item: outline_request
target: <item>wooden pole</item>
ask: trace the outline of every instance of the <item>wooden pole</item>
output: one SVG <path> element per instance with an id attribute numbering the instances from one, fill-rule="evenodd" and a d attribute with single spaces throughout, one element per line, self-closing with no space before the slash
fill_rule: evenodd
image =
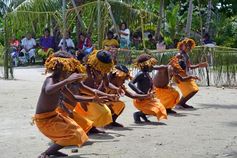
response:
<path id="1" fill-rule="evenodd" d="M 119 35 L 119 30 L 117 26 L 116 22 L 111 9 L 111 6 L 107 0 L 105 0 L 106 3 L 108 7 L 109 13 L 113 23 L 116 33 Z"/>
<path id="2" fill-rule="evenodd" d="M 189 0 L 189 5 L 188 14 L 186 26 L 186 30 L 185 30 L 187 38 L 188 37 L 190 37 L 191 28 L 192 20 L 193 6 L 193 0 Z"/>
<path id="3" fill-rule="evenodd" d="M 63 43 L 62 50 L 65 51 L 66 51 L 66 37 L 65 39 L 66 31 L 66 0 L 62 0 L 62 5 L 63 3 L 62 7 L 62 11 L 63 21 Z"/>
<path id="4" fill-rule="evenodd" d="M 73 5 L 73 6 L 76 10 L 77 18 L 80 24 L 80 26 L 82 29 L 86 29 L 85 23 L 83 21 L 81 17 L 78 9 L 75 8 L 77 8 L 75 1 L 76 0 L 71 0 L 71 1 Z"/>
<path id="5" fill-rule="evenodd" d="M 142 12 L 140 12 L 141 24 L 142 34 L 143 48 L 146 49 L 145 41 L 144 30 L 144 22 L 143 18 L 144 18 L 142 14 Z"/>
<path id="6" fill-rule="evenodd" d="M 101 38 L 101 1 L 99 0 L 97 0 L 97 24 L 98 38 L 98 48 L 100 49 L 102 47 Z"/>
<path id="7" fill-rule="evenodd" d="M 8 64 L 9 65 L 8 61 L 9 55 L 8 53 L 9 47 L 7 32 L 7 26 L 8 28 L 7 23 L 7 16 L 5 16 L 4 19 L 4 47 L 5 45 L 4 52 L 4 79 L 9 79 L 9 68 Z"/>

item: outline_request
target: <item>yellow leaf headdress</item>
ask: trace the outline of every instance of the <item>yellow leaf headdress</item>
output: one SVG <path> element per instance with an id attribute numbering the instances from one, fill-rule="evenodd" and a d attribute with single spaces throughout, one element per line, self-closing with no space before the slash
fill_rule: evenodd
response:
<path id="1" fill-rule="evenodd" d="M 96 70 L 101 72 L 103 74 L 109 73 L 112 69 L 114 65 L 114 63 L 113 63 L 111 54 L 107 51 L 101 50 L 95 50 L 88 56 L 87 65 L 89 66 Z"/>
<path id="2" fill-rule="evenodd" d="M 55 71 L 56 68 L 58 63 L 62 64 L 63 66 L 63 71 L 70 72 L 78 72 L 83 73 L 85 72 L 85 68 L 79 61 L 75 59 L 71 56 L 69 55 L 65 52 L 59 52 L 54 54 L 53 54 L 48 57 L 45 63 L 46 73 Z"/>
<path id="3" fill-rule="evenodd" d="M 154 66 L 157 62 L 157 60 L 155 58 L 148 54 L 140 54 L 142 55 L 138 56 L 134 64 L 135 67 L 139 69 L 143 69 L 143 68 L 148 66 L 149 67 Z"/>

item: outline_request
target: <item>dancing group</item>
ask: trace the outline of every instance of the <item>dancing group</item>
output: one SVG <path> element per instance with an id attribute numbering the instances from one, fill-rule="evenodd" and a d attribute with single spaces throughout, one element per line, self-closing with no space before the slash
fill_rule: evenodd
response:
<path id="1" fill-rule="evenodd" d="M 38 157 L 41 158 L 46 158 L 52 155 L 57 156 L 68 156 L 58 151 L 64 147 L 73 145 L 80 146 L 88 140 L 87 134 L 104 132 L 96 128 L 101 127 L 124 127 L 115 121 L 121 114 L 125 107 L 125 103 L 119 99 L 123 96 L 132 97 L 134 106 L 139 110 L 133 114 L 135 123 L 151 122 L 147 119 L 146 115 L 156 116 L 158 120 L 163 119 L 167 119 L 167 113 L 177 113 L 172 109 L 176 106 L 187 108 L 194 108 L 185 103 L 198 92 L 198 87 L 194 81 L 200 78 L 196 76 L 189 75 L 190 69 L 206 67 L 208 63 L 201 63 L 197 65 L 191 65 L 188 53 L 195 47 L 195 42 L 191 39 L 185 39 L 179 43 L 178 47 L 180 51 L 173 57 L 167 65 L 156 65 L 157 60 L 148 54 L 142 54 L 138 56 L 134 64 L 135 67 L 140 70 L 134 77 L 131 76 L 127 67 L 123 65 L 113 65 L 113 59 L 110 53 L 104 50 L 94 50 L 85 60 L 85 64 L 83 65 L 66 52 L 58 52 L 51 55 L 45 62 L 46 72 L 53 73 L 46 78 L 42 87 L 35 114 L 33 120 L 41 132 L 53 141 L 53 144 Z M 182 94 L 181 100 L 178 92 L 170 84 L 171 80 L 176 83 Z M 129 86 L 134 92 L 129 91 L 125 85 L 125 80 L 129 80 Z M 156 70 L 156 75 L 152 78 L 149 73 Z"/>

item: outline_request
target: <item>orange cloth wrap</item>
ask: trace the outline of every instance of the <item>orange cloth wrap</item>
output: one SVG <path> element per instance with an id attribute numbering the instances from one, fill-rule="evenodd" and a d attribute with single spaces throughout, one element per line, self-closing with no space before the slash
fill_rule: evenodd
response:
<path id="1" fill-rule="evenodd" d="M 68 146 L 75 145 L 80 146 L 88 140 L 88 138 L 85 132 L 77 124 L 77 123 L 70 118 L 64 116 L 54 111 L 51 112 L 43 113 L 39 114 L 35 114 L 34 118 L 34 121 L 41 132 L 55 143 L 62 146 Z"/>
<path id="2" fill-rule="evenodd" d="M 148 99 L 138 100 L 139 99 L 133 100 L 134 105 L 137 109 L 141 111 L 145 114 L 156 116 L 158 120 L 163 119 L 167 119 L 167 113 L 165 108 L 164 105 L 161 104 L 158 99 L 154 98 L 150 98 L 152 99 Z"/>
<path id="3" fill-rule="evenodd" d="M 156 95 L 156 96 L 165 107 L 167 109 L 171 109 L 175 107 L 175 106 L 179 101 L 180 95 L 179 97 L 179 92 L 172 87 L 168 86 L 164 88 L 157 88 L 155 89 Z"/>
<path id="4" fill-rule="evenodd" d="M 189 95 L 189 94 L 193 92 L 197 92 L 199 89 L 195 81 L 193 80 L 190 80 L 182 82 L 180 80 L 179 84 L 178 82 L 177 85 L 181 92 L 184 98 L 185 97 Z"/>
<path id="5" fill-rule="evenodd" d="M 115 101 L 113 102 L 109 102 L 105 104 L 110 108 L 112 114 L 120 115 L 123 110 L 125 107 L 125 103 L 121 101 Z"/>
<path id="6" fill-rule="evenodd" d="M 82 116 L 83 117 L 85 117 L 90 120 L 93 121 L 93 126 L 98 127 L 103 127 L 107 125 L 112 122 L 112 115 L 110 109 L 104 104 L 100 104 L 93 102 L 87 102 L 89 103 L 84 103 L 82 104 L 86 104 L 87 108 L 87 111 L 86 111 L 81 107 L 81 103 L 78 103 L 74 110 L 76 112 Z"/>
<path id="7" fill-rule="evenodd" d="M 93 121 L 90 120 L 82 116 L 74 110 L 74 107 L 69 104 L 65 103 L 65 106 L 72 111 L 73 111 L 73 118 L 72 118 L 86 133 L 91 129 L 93 125 Z M 68 116 L 68 113 L 63 110 L 64 109 L 58 108 L 57 107 L 57 112 L 58 112 L 65 116 Z"/>

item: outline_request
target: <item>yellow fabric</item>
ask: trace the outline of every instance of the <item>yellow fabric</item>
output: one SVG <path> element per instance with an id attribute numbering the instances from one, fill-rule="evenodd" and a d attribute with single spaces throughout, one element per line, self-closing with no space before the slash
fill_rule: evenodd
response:
<path id="1" fill-rule="evenodd" d="M 77 72 L 84 73 L 86 70 L 86 68 L 80 63 L 81 62 L 73 58 L 66 58 L 58 57 L 54 57 L 54 54 L 52 54 L 52 55 L 48 57 L 45 63 L 46 73 L 49 72 L 54 71 L 56 69 L 56 65 L 59 63 L 63 65 L 63 71 L 72 72 Z"/>
<path id="2" fill-rule="evenodd" d="M 120 115 L 123 110 L 125 107 L 125 103 L 121 101 L 118 101 L 114 102 L 109 102 L 105 104 L 110 108 L 112 114 Z"/>
<path id="3" fill-rule="evenodd" d="M 187 81 L 181 82 L 181 81 L 177 83 L 177 85 L 181 92 L 184 98 L 185 97 L 189 95 L 189 94 L 193 92 L 197 92 L 199 89 L 195 81 L 193 80 L 189 80 Z"/>
<path id="4" fill-rule="evenodd" d="M 164 88 L 157 88 L 155 89 L 156 95 L 156 96 L 165 107 L 167 109 L 171 109 L 175 107 L 175 106 L 179 101 L 180 95 L 179 97 L 179 92 L 174 89 L 173 87 L 168 86 Z"/>
<path id="5" fill-rule="evenodd" d="M 148 67 L 154 66 L 157 62 L 157 60 L 155 58 L 151 57 L 150 59 L 140 63 L 137 61 L 134 63 L 134 66 L 139 69 L 142 69 L 146 66 L 150 66 Z"/>
<path id="6" fill-rule="evenodd" d="M 112 47 L 110 46 L 118 47 L 119 45 L 118 41 L 115 39 L 110 39 L 112 40 L 107 39 L 105 40 L 103 40 L 102 44 L 102 48 L 104 48 L 105 46 Z"/>
<path id="7" fill-rule="evenodd" d="M 109 73 L 112 69 L 114 65 L 113 61 L 112 63 L 104 63 L 100 61 L 97 57 L 97 53 L 101 50 L 94 50 L 88 57 L 87 64 L 94 69 L 101 72 L 103 74 Z"/>
<path id="8" fill-rule="evenodd" d="M 141 100 L 135 99 L 137 100 L 133 100 L 134 105 L 137 109 L 141 111 L 145 114 L 156 116 L 158 120 L 163 119 L 167 119 L 167 113 L 165 108 L 164 105 L 161 104 L 158 99 L 154 98 L 149 98 L 151 99 L 145 99 Z"/>
<path id="9" fill-rule="evenodd" d="M 38 54 L 40 57 L 45 58 L 54 53 L 54 50 L 52 48 L 48 48 L 48 49 L 46 52 L 44 49 L 40 49 L 38 50 Z"/>
<path id="10" fill-rule="evenodd" d="M 72 118 L 87 134 L 89 131 L 93 126 L 93 121 L 90 120 L 84 117 L 83 117 L 78 113 L 74 110 L 74 107 L 66 103 L 65 102 L 65 106 L 72 111 L 73 111 L 73 118 Z M 66 116 L 68 116 L 68 113 L 63 110 L 62 108 L 58 107 L 57 109 L 57 113 L 58 112 L 63 115 Z"/>
<path id="11" fill-rule="evenodd" d="M 104 104 L 100 104 L 93 102 L 89 102 L 87 103 L 78 103 L 74 110 L 74 111 L 78 113 L 83 117 L 85 117 L 90 120 L 93 121 L 93 126 L 98 127 L 103 127 L 111 123 L 112 121 L 112 115 L 110 109 Z M 87 107 L 87 111 L 84 110 L 81 106 L 81 104 L 86 104 Z"/>
<path id="12" fill-rule="evenodd" d="M 34 121 L 41 132 L 55 143 L 62 146 L 68 146 L 75 145 L 80 146 L 88 140 L 88 138 L 86 134 L 80 126 L 74 121 L 71 118 L 63 116 L 55 111 L 51 111 L 53 112 L 49 112 L 40 114 L 35 114 L 34 118 Z"/>

